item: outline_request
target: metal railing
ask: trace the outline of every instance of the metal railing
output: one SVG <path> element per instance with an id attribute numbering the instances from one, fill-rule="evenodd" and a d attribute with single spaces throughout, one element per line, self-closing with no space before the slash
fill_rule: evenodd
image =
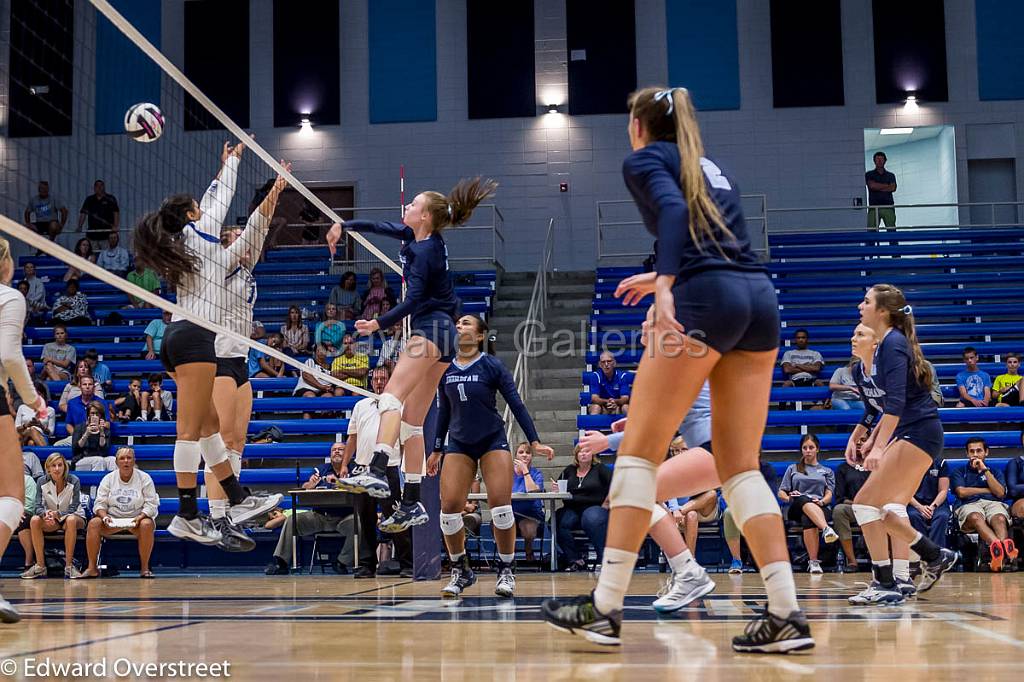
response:
<path id="1" fill-rule="evenodd" d="M 597 215 L 596 226 L 597 256 L 599 265 L 607 265 L 625 262 L 635 265 L 652 253 L 654 239 L 645 228 L 633 200 L 605 200 L 596 202 Z M 753 248 L 767 260 L 770 255 L 768 241 L 768 213 L 766 194 L 743 194 L 741 198 Z"/>
<path id="2" fill-rule="evenodd" d="M 529 367 L 529 360 L 536 337 L 538 328 L 543 328 L 545 313 L 548 302 L 548 279 L 550 274 L 554 237 L 554 218 L 550 218 L 548 226 L 543 251 L 537 271 L 527 313 L 523 321 L 518 327 L 516 331 L 522 330 L 521 339 L 518 333 L 514 334 L 519 351 L 512 375 L 521 398 L 525 402 L 529 395 L 530 374 Z M 510 407 L 506 404 L 503 416 L 506 427 L 506 436 L 511 444 L 515 426 Z"/>

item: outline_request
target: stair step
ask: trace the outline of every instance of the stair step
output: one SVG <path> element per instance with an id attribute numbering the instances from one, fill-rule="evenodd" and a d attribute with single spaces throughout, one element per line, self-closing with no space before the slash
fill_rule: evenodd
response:
<path id="1" fill-rule="evenodd" d="M 581 383 L 580 373 L 576 372 L 574 375 L 563 377 L 556 377 L 548 376 L 548 371 L 538 373 L 531 377 L 531 386 L 540 389 L 572 389 L 576 391 L 582 390 Z M 562 370 L 550 370 L 553 371 L 564 371 Z"/>
<path id="2" fill-rule="evenodd" d="M 593 284 L 575 284 L 552 281 L 548 286 L 549 297 L 554 296 L 575 294 L 581 296 L 593 297 L 594 291 Z M 524 299 L 530 301 L 534 288 L 532 283 L 528 285 L 502 285 L 498 290 L 497 297 L 505 299 Z"/>

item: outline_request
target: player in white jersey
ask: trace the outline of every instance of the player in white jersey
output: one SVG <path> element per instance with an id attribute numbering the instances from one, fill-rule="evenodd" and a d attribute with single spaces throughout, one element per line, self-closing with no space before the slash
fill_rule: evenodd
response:
<path id="1" fill-rule="evenodd" d="M 25 404 L 30 405 L 41 419 L 45 419 L 47 408 L 44 398 L 37 394 L 28 372 L 21 345 L 24 322 L 26 318 L 26 302 L 21 293 L 10 287 L 14 267 L 8 242 L 0 237 L 0 557 L 4 554 L 12 534 L 21 526 L 24 514 L 24 484 L 22 452 L 12 416 L 11 407 L 6 391 L 9 379 L 13 382 L 15 389 Z M 20 620 L 20 613 L 0 595 L 0 623 L 14 623 Z"/>
<path id="2" fill-rule="evenodd" d="M 213 391 L 213 401 L 219 417 L 221 435 L 227 447 L 229 461 L 236 478 L 240 475 L 242 454 L 252 410 L 253 393 L 248 374 L 248 346 L 226 335 L 218 334 L 215 340 L 217 368 Z M 240 335 L 249 336 L 253 320 L 253 311 L 257 298 L 257 282 L 251 271 L 258 259 L 265 241 L 258 238 L 251 240 L 252 250 L 242 255 L 239 263 L 226 277 L 225 288 L 229 301 L 223 320 L 226 327 Z M 255 548 L 256 542 L 227 519 L 228 499 L 207 462 L 205 472 L 212 523 L 221 533 L 222 539 L 218 546 L 225 551 L 239 552 L 250 551 Z M 256 230 L 255 234 L 265 236 L 281 193 L 288 183 L 279 176 L 263 201 L 249 217 L 246 228 Z M 244 233 L 240 227 L 225 225 L 221 232 L 221 244 L 228 249 Z M 283 164 L 290 173 L 291 164 Z"/>
<path id="3" fill-rule="evenodd" d="M 134 240 L 137 260 L 154 269 L 177 293 L 177 304 L 201 322 L 223 325 L 232 300 L 224 281 L 254 244 L 263 244 L 269 221 L 252 223 L 234 243 L 224 249 L 218 236 L 233 197 L 243 145 L 225 145 L 221 156 L 222 168 L 199 203 L 190 194 L 176 194 L 165 199 L 158 211 L 146 215 L 136 227 Z M 223 539 L 208 516 L 198 513 L 197 472 L 204 458 L 230 500 L 229 520 L 238 525 L 274 507 L 282 496 L 246 496 L 233 470 L 220 431 L 219 419 L 211 398 L 216 370 L 215 333 L 209 326 L 175 316 L 167 329 L 161 348 L 161 362 L 178 387 L 178 410 L 174 459 L 180 509 L 167 528 L 173 536 L 212 545 Z"/>

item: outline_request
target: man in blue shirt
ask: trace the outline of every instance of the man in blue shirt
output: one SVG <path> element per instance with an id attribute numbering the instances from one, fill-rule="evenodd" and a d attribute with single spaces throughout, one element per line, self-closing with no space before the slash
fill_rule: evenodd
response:
<path id="1" fill-rule="evenodd" d="M 95 380 L 89 376 L 83 376 L 80 380 L 81 395 L 69 400 L 67 409 L 66 422 L 66 431 L 69 436 L 73 433 L 75 427 L 86 420 L 87 409 L 90 403 L 95 401 L 103 406 L 106 421 L 110 419 L 108 407 L 106 401 L 95 396 Z"/>
<path id="2" fill-rule="evenodd" d="M 978 436 L 967 440 L 968 464 L 958 468 L 952 473 L 951 484 L 957 498 L 955 512 L 961 531 L 966 533 L 975 532 L 979 534 L 980 540 L 989 546 L 991 558 L 990 565 L 993 572 L 1001 571 L 1004 560 L 1015 560 L 1018 551 L 1009 536 L 1009 515 L 1007 505 L 1002 501 L 1006 494 L 1005 480 L 1002 473 L 995 469 L 989 469 L 985 462 L 989 452 L 986 441 Z"/>
<path id="3" fill-rule="evenodd" d="M 632 377 L 630 372 L 616 369 L 616 360 L 610 352 L 606 351 L 600 355 L 596 386 L 591 384 L 591 402 L 588 408 L 588 414 L 593 415 L 607 414 L 616 415 L 626 415 L 628 411 Z"/>
<path id="4" fill-rule="evenodd" d="M 865 180 L 868 190 L 868 213 L 867 226 L 872 229 L 877 229 L 880 221 L 887 227 L 896 227 L 893 193 L 897 190 L 896 176 L 884 168 L 887 158 L 884 152 L 878 151 L 873 155 L 874 169 L 865 173 Z"/>
<path id="5" fill-rule="evenodd" d="M 990 376 L 987 372 L 978 369 L 978 356 L 976 351 L 972 346 L 964 347 L 963 354 L 966 369 L 957 374 L 956 380 L 959 396 L 959 400 L 956 407 L 986 407 L 990 404 L 992 381 Z"/>
<path id="6" fill-rule="evenodd" d="M 910 501 L 907 508 L 910 524 L 919 532 L 940 547 L 948 547 L 947 538 L 950 515 L 950 508 L 948 502 L 948 494 L 950 487 L 950 479 L 949 468 L 944 460 L 939 463 L 935 463 L 925 474 L 914 496 Z"/>

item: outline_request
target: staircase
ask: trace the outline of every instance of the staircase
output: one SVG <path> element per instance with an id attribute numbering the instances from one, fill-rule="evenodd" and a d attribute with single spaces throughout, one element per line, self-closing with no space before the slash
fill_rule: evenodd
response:
<path id="1" fill-rule="evenodd" d="M 573 444 L 577 435 L 576 418 L 579 413 L 579 397 L 586 345 L 586 334 L 593 301 L 595 274 L 591 272 L 555 272 L 550 275 L 548 290 L 548 304 L 543 331 L 538 329 L 538 344 L 546 343 L 547 352 L 529 360 L 529 391 L 526 401 L 542 442 L 554 448 L 556 456 L 552 462 L 535 459 L 534 465 L 544 471 L 546 478 L 554 477 L 572 461 Z M 488 321 L 496 336 L 497 355 L 511 371 L 516 362 L 519 352 L 514 339 L 516 330 L 526 317 L 535 278 L 535 273 L 505 273 L 497 290 L 492 315 Z"/>

